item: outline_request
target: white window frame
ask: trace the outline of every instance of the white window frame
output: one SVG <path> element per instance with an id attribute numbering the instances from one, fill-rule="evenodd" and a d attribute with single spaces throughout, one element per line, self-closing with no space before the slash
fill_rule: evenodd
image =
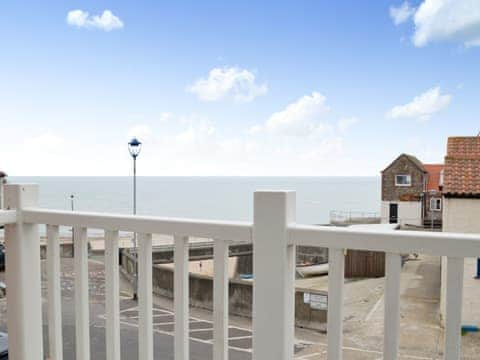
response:
<path id="1" fill-rule="evenodd" d="M 399 174 L 395 175 L 395 186 L 404 187 L 408 187 L 412 186 L 412 179 L 410 174 Z M 409 182 L 405 184 L 401 183 L 398 182 L 398 177 L 406 177 L 408 181 Z"/>
<path id="2" fill-rule="evenodd" d="M 442 199 L 438 197 L 433 197 L 431 198 L 430 199 L 430 211 L 441 211 L 442 209 Z M 438 200 L 439 207 L 435 206 L 432 206 L 432 205 L 434 201 L 436 206 L 437 202 Z"/>

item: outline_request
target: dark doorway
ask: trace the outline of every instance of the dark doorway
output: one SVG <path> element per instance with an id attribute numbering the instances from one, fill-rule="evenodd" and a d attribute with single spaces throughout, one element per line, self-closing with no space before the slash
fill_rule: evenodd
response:
<path id="1" fill-rule="evenodd" d="M 398 223 L 398 204 L 394 204 L 392 203 L 390 204 L 389 215 L 389 223 L 394 224 Z"/>

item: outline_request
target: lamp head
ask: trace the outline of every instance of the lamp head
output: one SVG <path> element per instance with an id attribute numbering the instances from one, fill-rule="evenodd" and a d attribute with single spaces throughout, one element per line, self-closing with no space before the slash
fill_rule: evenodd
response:
<path id="1" fill-rule="evenodd" d="M 139 154 L 141 150 L 142 143 L 136 138 L 134 138 L 136 137 L 132 138 L 128 144 L 128 147 L 130 155 L 134 158 L 136 158 Z"/>

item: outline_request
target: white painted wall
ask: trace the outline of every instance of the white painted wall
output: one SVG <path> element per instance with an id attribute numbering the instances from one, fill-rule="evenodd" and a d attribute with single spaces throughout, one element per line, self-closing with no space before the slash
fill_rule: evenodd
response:
<path id="1" fill-rule="evenodd" d="M 480 199 L 460 199 L 444 198 L 443 228 L 445 232 L 477 233 L 480 233 Z"/>
<path id="2" fill-rule="evenodd" d="M 470 233 L 480 233 L 480 199 L 444 198 L 443 203 L 443 232 Z M 480 293 L 480 280 L 474 280 L 473 277 L 475 273 L 476 265 L 476 259 L 465 259 L 464 276 L 464 289 L 463 310 L 462 319 L 464 324 L 468 324 L 480 326 L 480 310 L 480 297 L 473 295 Z M 445 318 L 446 292 L 446 258 L 442 256 L 442 260 L 441 303 L 441 308 L 442 322 Z"/>
<path id="3" fill-rule="evenodd" d="M 389 208 L 391 203 L 395 203 L 398 204 L 398 224 L 422 225 L 422 203 L 419 201 L 392 201 L 394 202 L 386 201 L 382 201 L 381 206 L 381 219 L 382 223 L 389 223 Z"/>
<path id="4" fill-rule="evenodd" d="M 381 201 L 381 223 L 389 223 L 389 206 L 390 202 L 386 201 Z"/>

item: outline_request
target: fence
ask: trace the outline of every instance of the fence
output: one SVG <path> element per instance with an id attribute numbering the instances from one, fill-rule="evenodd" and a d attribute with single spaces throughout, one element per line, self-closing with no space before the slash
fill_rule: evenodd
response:
<path id="1" fill-rule="evenodd" d="M 139 360 L 153 360 L 152 295 L 152 233 L 174 235 L 174 263 L 175 360 L 189 359 L 188 298 L 188 236 L 214 239 L 214 360 L 228 360 L 228 246 L 240 241 L 254 242 L 253 357 L 257 360 L 293 360 L 294 338 L 294 300 L 295 246 L 329 247 L 328 358 L 332 360 L 342 359 L 343 288 L 344 284 L 344 248 L 386 252 L 384 359 L 391 360 L 398 358 L 401 253 L 423 253 L 448 257 L 447 286 L 445 358 L 449 360 L 460 359 L 460 330 L 464 257 L 480 257 L 480 236 L 472 235 L 381 230 L 374 232 L 368 230 L 302 225 L 295 222 L 295 192 L 255 192 L 254 197 L 254 223 L 210 221 L 48 210 L 38 208 L 38 190 L 36 185 L 5 185 L 5 211 L 0 212 L 0 222 L 6 225 L 8 327 L 10 343 L 10 357 L 14 360 L 43 359 L 40 263 L 38 224 L 46 224 L 48 240 L 47 270 L 48 292 L 48 334 L 51 359 L 62 360 L 61 296 L 59 260 L 59 226 L 73 226 L 75 235 L 75 282 L 76 358 L 80 360 L 90 360 L 87 228 L 104 229 L 106 237 L 105 267 L 106 275 L 106 326 L 107 360 L 120 360 L 118 240 L 119 231 L 137 232 L 139 243 Z"/>
<path id="2" fill-rule="evenodd" d="M 379 223 L 381 219 L 378 212 L 353 211 L 331 210 L 329 216 L 330 220 L 330 224 L 339 224 L 360 223 Z"/>

